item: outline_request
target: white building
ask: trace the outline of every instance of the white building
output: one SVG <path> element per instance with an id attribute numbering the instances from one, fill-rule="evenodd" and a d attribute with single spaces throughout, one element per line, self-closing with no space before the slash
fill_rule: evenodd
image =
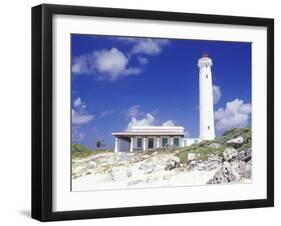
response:
<path id="1" fill-rule="evenodd" d="M 145 150 L 149 149 L 160 148 L 170 145 L 172 145 L 180 147 L 187 146 L 195 142 L 199 142 L 199 139 L 191 138 L 184 138 L 185 132 L 183 127 L 177 126 L 168 127 L 160 126 L 134 126 L 130 131 L 113 133 L 112 135 L 115 137 L 115 150 L 117 153 L 120 149 L 120 141 L 126 141 L 130 143 L 130 151 L 137 150 Z"/>
<path id="2" fill-rule="evenodd" d="M 195 143 L 198 143 L 203 140 L 213 140 L 215 137 L 214 120 L 213 101 L 212 74 L 211 69 L 212 65 L 212 61 L 206 53 L 198 60 L 199 74 L 199 91 L 200 133 L 199 138 L 185 138 L 185 131 L 184 127 L 180 126 L 173 126 L 169 127 L 159 126 L 136 126 L 131 128 L 130 131 L 111 133 L 115 138 L 115 152 L 120 152 L 120 145 L 121 141 L 125 141 L 130 144 L 129 151 L 138 150 L 143 150 L 159 148 L 164 147 L 168 145 L 172 145 L 181 147 L 188 146 Z"/>

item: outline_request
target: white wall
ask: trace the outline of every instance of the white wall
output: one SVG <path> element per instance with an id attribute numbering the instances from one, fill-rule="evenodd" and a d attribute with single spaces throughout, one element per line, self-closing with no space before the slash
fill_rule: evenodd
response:
<path id="1" fill-rule="evenodd" d="M 0 37 L 1 79 L 0 85 L 1 101 L 0 123 L 1 127 L 1 160 L 0 165 L 1 169 L 0 196 L 0 224 L 5 226 L 14 225 L 38 225 L 38 222 L 29 218 L 30 210 L 30 158 L 31 154 L 30 133 L 30 94 L 30 32 L 30 7 L 43 1 L 30 0 L 26 1 L 15 0 L 13 1 L 2 1 L 1 8 L 1 33 Z M 275 62 L 280 62 L 281 19 L 279 1 L 270 0 L 257 2 L 240 0 L 225 1 L 221 0 L 203 1 L 192 0 L 188 1 L 175 0 L 171 1 L 155 0 L 144 0 L 140 1 L 126 0 L 79 0 L 45 1 L 49 3 L 99 6 L 174 11 L 198 13 L 223 14 L 247 16 L 272 17 L 276 19 L 275 23 L 276 35 Z M 276 208 L 225 211 L 181 214 L 123 218 L 62 222 L 51 224 L 60 225 L 119 225 L 125 226 L 150 225 L 225 225 L 227 221 L 228 226 L 241 224 L 246 225 L 261 225 L 280 221 L 281 203 L 280 192 L 281 164 L 276 165 Z M 276 115 L 280 116 L 275 120 L 276 135 L 276 159 L 281 159 L 281 116 L 281 89 L 276 90 L 275 103 Z M 275 84 L 281 84 L 281 65 L 276 64 L 276 75 Z"/>
<path id="2" fill-rule="evenodd" d="M 202 141 L 198 138 L 184 138 L 184 140 L 185 146 L 189 146 L 195 143 L 195 141 L 196 139 L 198 143 Z"/>

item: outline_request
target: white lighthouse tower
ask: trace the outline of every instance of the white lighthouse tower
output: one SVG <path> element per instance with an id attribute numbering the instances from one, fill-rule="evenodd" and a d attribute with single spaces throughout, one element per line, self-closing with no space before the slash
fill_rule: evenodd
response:
<path id="1" fill-rule="evenodd" d="M 213 98 L 212 74 L 211 70 L 212 62 L 211 58 L 209 58 L 208 54 L 203 54 L 201 58 L 198 61 L 198 66 L 200 70 L 199 73 L 199 104 L 200 110 L 199 108 L 200 114 L 200 139 L 203 140 L 213 140 L 215 137 L 214 121 Z"/>

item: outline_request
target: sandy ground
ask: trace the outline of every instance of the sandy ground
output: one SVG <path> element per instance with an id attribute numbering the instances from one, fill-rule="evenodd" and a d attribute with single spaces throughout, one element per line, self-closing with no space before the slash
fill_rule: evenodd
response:
<path id="1" fill-rule="evenodd" d="M 169 161 L 174 158 L 179 162 L 178 158 L 171 154 L 142 155 L 125 154 L 121 155 L 107 153 L 103 154 L 94 155 L 88 158 L 82 159 L 76 159 L 73 163 L 73 168 L 72 191 L 85 191 L 102 190 L 125 189 L 145 188 L 162 187 L 195 186 L 206 185 L 207 183 L 222 166 L 218 164 L 213 170 L 203 170 L 197 167 L 189 168 L 184 165 L 178 166 L 168 171 L 166 167 Z M 244 178 L 241 180 L 232 183 L 251 183 L 251 180 Z"/>
<path id="2" fill-rule="evenodd" d="M 112 178 L 110 174 L 88 175 L 72 180 L 72 191 L 98 190 L 124 189 L 137 188 L 162 187 L 173 186 L 186 186 L 201 185 L 205 185 L 208 180 L 213 177 L 213 176 L 216 171 L 217 170 L 207 171 L 191 170 L 193 171 L 181 172 L 176 173 L 172 171 L 163 172 L 155 173 L 151 177 L 147 177 L 145 181 L 140 178 L 130 179 L 126 179 L 118 181 L 112 181 Z"/>

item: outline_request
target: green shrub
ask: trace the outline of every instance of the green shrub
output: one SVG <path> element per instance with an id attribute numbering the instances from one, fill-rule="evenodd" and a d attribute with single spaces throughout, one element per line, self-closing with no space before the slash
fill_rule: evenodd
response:
<path id="1" fill-rule="evenodd" d="M 231 139 L 238 138 L 236 137 L 242 136 L 244 140 L 243 144 L 242 145 L 239 149 L 239 150 L 243 150 L 251 148 L 252 142 L 252 134 L 251 127 L 246 127 L 244 128 L 236 128 L 229 130 L 223 133 L 222 137 L 221 137 L 217 139 L 217 142 L 221 144 L 226 144 L 227 141 Z"/>
<path id="2" fill-rule="evenodd" d="M 86 146 L 79 144 L 72 144 L 72 158 L 83 158 L 88 157 L 93 153 L 92 150 L 88 149 Z"/>
<path id="3" fill-rule="evenodd" d="M 180 151 L 178 155 L 177 155 L 180 160 L 180 163 L 186 163 L 187 162 L 187 158 L 188 152 L 184 150 L 182 151 Z"/>

